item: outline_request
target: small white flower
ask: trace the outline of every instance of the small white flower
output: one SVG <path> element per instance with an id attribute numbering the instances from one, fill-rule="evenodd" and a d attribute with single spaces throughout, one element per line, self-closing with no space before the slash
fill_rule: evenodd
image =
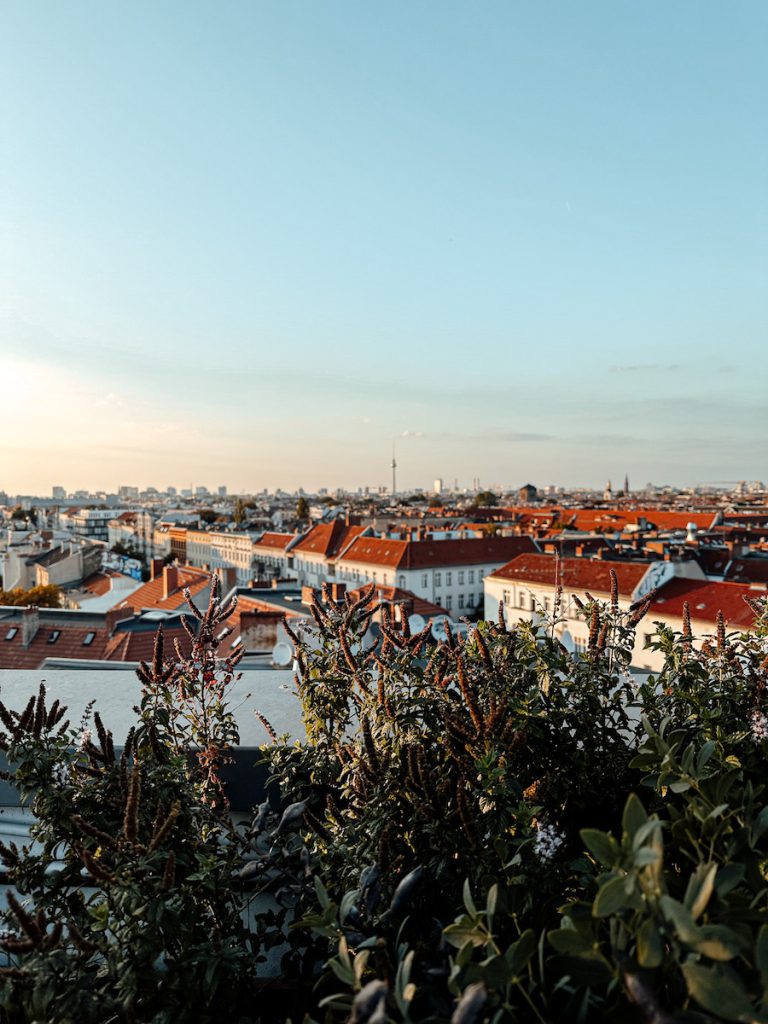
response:
<path id="1" fill-rule="evenodd" d="M 92 737 L 92 731 L 86 727 L 81 733 L 79 737 L 78 742 L 79 749 L 84 750 L 88 745 L 91 741 Z"/>
<path id="2" fill-rule="evenodd" d="M 757 743 L 764 742 L 768 737 L 768 718 L 766 714 L 755 709 L 752 713 L 751 720 L 751 729 L 753 740 Z"/>
<path id="3" fill-rule="evenodd" d="M 69 770 L 68 765 L 60 762 L 54 766 L 52 774 L 55 782 L 59 785 L 66 785 L 69 780 Z"/>
<path id="4" fill-rule="evenodd" d="M 551 860 L 555 855 L 557 851 L 564 841 L 564 836 L 558 831 L 554 825 L 537 825 L 538 830 L 534 842 L 534 851 L 540 860 Z"/>

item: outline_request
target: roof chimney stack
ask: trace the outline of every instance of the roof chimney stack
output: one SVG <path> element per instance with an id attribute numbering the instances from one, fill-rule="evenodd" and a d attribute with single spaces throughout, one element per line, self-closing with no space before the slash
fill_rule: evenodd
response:
<path id="1" fill-rule="evenodd" d="M 39 628 L 39 610 L 37 606 L 28 606 L 22 609 L 22 647 L 29 647 L 37 633 Z"/>
<path id="2" fill-rule="evenodd" d="M 176 566 L 166 565 L 163 570 L 163 600 L 167 600 L 178 588 L 178 571 Z"/>

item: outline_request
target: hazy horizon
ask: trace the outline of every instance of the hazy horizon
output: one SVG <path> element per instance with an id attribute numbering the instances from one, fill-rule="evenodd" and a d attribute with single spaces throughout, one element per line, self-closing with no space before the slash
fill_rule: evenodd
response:
<path id="1" fill-rule="evenodd" d="M 7 2 L 0 10 L 0 114 L 6 158 L 0 171 L 0 386 L 6 419 L 0 463 L 0 490 L 49 494 L 51 486 L 115 490 L 119 484 L 226 484 L 231 491 L 389 485 L 393 440 L 401 489 L 429 488 L 434 478 L 604 487 L 605 480 L 680 484 L 766 478 L 768 291 L 767 7 L 756 0 L 643 5 L 626 2 L 363 5 L 352 3 L 97 4 Z"/>

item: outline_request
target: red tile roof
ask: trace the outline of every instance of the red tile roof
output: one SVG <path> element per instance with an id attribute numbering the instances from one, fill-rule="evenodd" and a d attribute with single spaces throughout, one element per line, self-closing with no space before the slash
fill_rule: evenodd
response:
<path id="1" fill-rule="evenodd" d="M 102 596 L 110 592 L 111 586 L 112 576 L 117 574 L 105 572 L 97 572 L 84 579 L 81 585 L 81 589 L 93 595 Z M 119 590 L 115 595 L 119 594 Z"/>
<path id="2" fill-rule="evenodd" d="M 133 630 L 117 631 L 108 641 L 104 656 L 107 660 L 127 662 L 151 661 L 154 648 L 156 629 Z M 175 641 L 177 641 L 183 655 L 188 656 L 192 643 L 186 632 L 179 626 L 174 627 L 163 623 L 166 656 L 175 658 Z"/>
<path id="3" fill-rule="evenodd" d="M 376 589 L 377 601 L 398 604 L 405 602 L 412 602 L 412 614 L 419 614 L 426 618 L 432 618 L 438 616 L 445 616 L 446 612 L 445 608 L 432 603 L 405 589 L 388 586 L 377 585 Z M 358 599 L 367 589 L 367 585 L 350 592 L 351 599 Z"/>
<path id="4" fill-rule="evenodd" d="M 211 577 L 209 573 L 192 567 L 180 566 L 177 570 L 177 585 L 167 598 L 164 597 L 164 579 L 163 574 L 148 582 L 132 593 L 124 600 L 118 603 L 117 607 L 131 607 L 137 611 L 152 608 L 163 610 L 183 610 L 186 605 L 186 599 L 183 592 L 188 587 L 193 597 L 200 594 L 210 586 Z"/>
<path id="5" fill-rule="evenodd" d="M 336 520 L 332 523 L 322 523 L 314 525 L 294 548 L 293 552 L 306 554 L 310 553 L 323 555 L 327 560 L 337 557 L 352 541 L 363 533 L 365 528 L 361 526 L 348 526 L 341 520 Z"/>
<path id="6" fill-rule="evenodd" d="M 764 591 L 756 590 L 745 584 L 711 581 L 703 581 L 675 578 L 663 586 L 649 609 L 648 618 L 652 622 L 655 616 L 678 619 L 682 619 L 684 602 L 688 601 L 692 622 L 701 621 L 710 626 L 716 622 L 718 611 L 722 611 L 726 622 L 733 627 L 750 628 L 755 621 L 756 615 L 745 601 L 745 597 L 755 598 L 764 595 Z"/>
<path id="7" fill-rule="evenodd" d="M 58 658 L 99 660 L 104 658 L 107 640 L 107 633 L 105 628 L 79 626 L 75 627 L 48 623 L 41 624 L 35 636 L 27 647 L 23 647 L 21 618 L 0 621 L 0 669 L 35 669 L 40 667 L 47 657 Z M 15 627 L 17 631 L 12 640 L 5 639 L 9 631 Z M 84 647 L 84 641 L 90 633 L 95 634 L 90 644 Z M 59 635 L 54 642 L 48 642 L 54 631 L 58 631 Z"/>
<path id="8" fill-rule="evenodd" d="M 584 558 L 566 558 L 556 559 L 554 555 L 538 554 L 519 556 L 492 574 L 492 578 L 517 582 L 543 584 L 555 587 L 558 582 L 557 576 L 559 570 L 559 581 L 566 591 L 581 593 L 587 591 L 593 594 L 609 594 L 611 587 L 610 569 L 616 573 L 620 597 L 630 598 L 645 575 L 651 562 L 626 562 Z"/>
<path id="9" fill-rule="evenodd" d="M 35 635 L 27 646 L 23 645 L 23 620 L 26 609 L 2 609 L 6 613 L 0 621 L 0 669 L 39 669 L 47 658 L 53 659 L 97 661 L 101 660 L 134 662 L 151 659 L 158 622 L 147 623 L 130 616 L 114 624 L 115 632 L 109 636 L 109 617 L 102 613 L 82 613 L 78 611 L 62 610 L 58 612 L 41 610 Z M 177 618 L 169 622 L 163 622 L 168 653 L 174 650 L 173 640 L 178 640 L 183 652 L 187 653 L 192 644 Z M 14 629 L 13 637 L 6 639 Z"/>
<path id="10" fill-rule="evenodd" d="M 265 532 L 259 540 L 254 543 L 254 549 L 261 547 L 265 547 L 284 551 L 290 542 L 294 540 L 298 535 L 289 533 Z"/>
<path id="11" fill-rule="evenodd" d="M 494 537 L 414 541 L 367 537 L 356 540 L 344 554 L 343 562 L 377 565 L 399 569 L 439 568 L 464 565 L 502 564 L 516 555 L 537 550 L 535 543 L 530 537 Z"/>

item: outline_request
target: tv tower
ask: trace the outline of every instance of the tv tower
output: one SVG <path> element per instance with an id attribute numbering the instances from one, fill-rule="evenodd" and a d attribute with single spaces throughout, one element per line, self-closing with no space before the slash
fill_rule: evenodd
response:
<path id="1" fill-rule="evenodd" d="M 392 459 L 391 465 L 392 473 L 392 495 L 394 496 L 396 492 L 396 469 L 397 467 L 395 455 L 395 445 L 393 440 Z"/>

